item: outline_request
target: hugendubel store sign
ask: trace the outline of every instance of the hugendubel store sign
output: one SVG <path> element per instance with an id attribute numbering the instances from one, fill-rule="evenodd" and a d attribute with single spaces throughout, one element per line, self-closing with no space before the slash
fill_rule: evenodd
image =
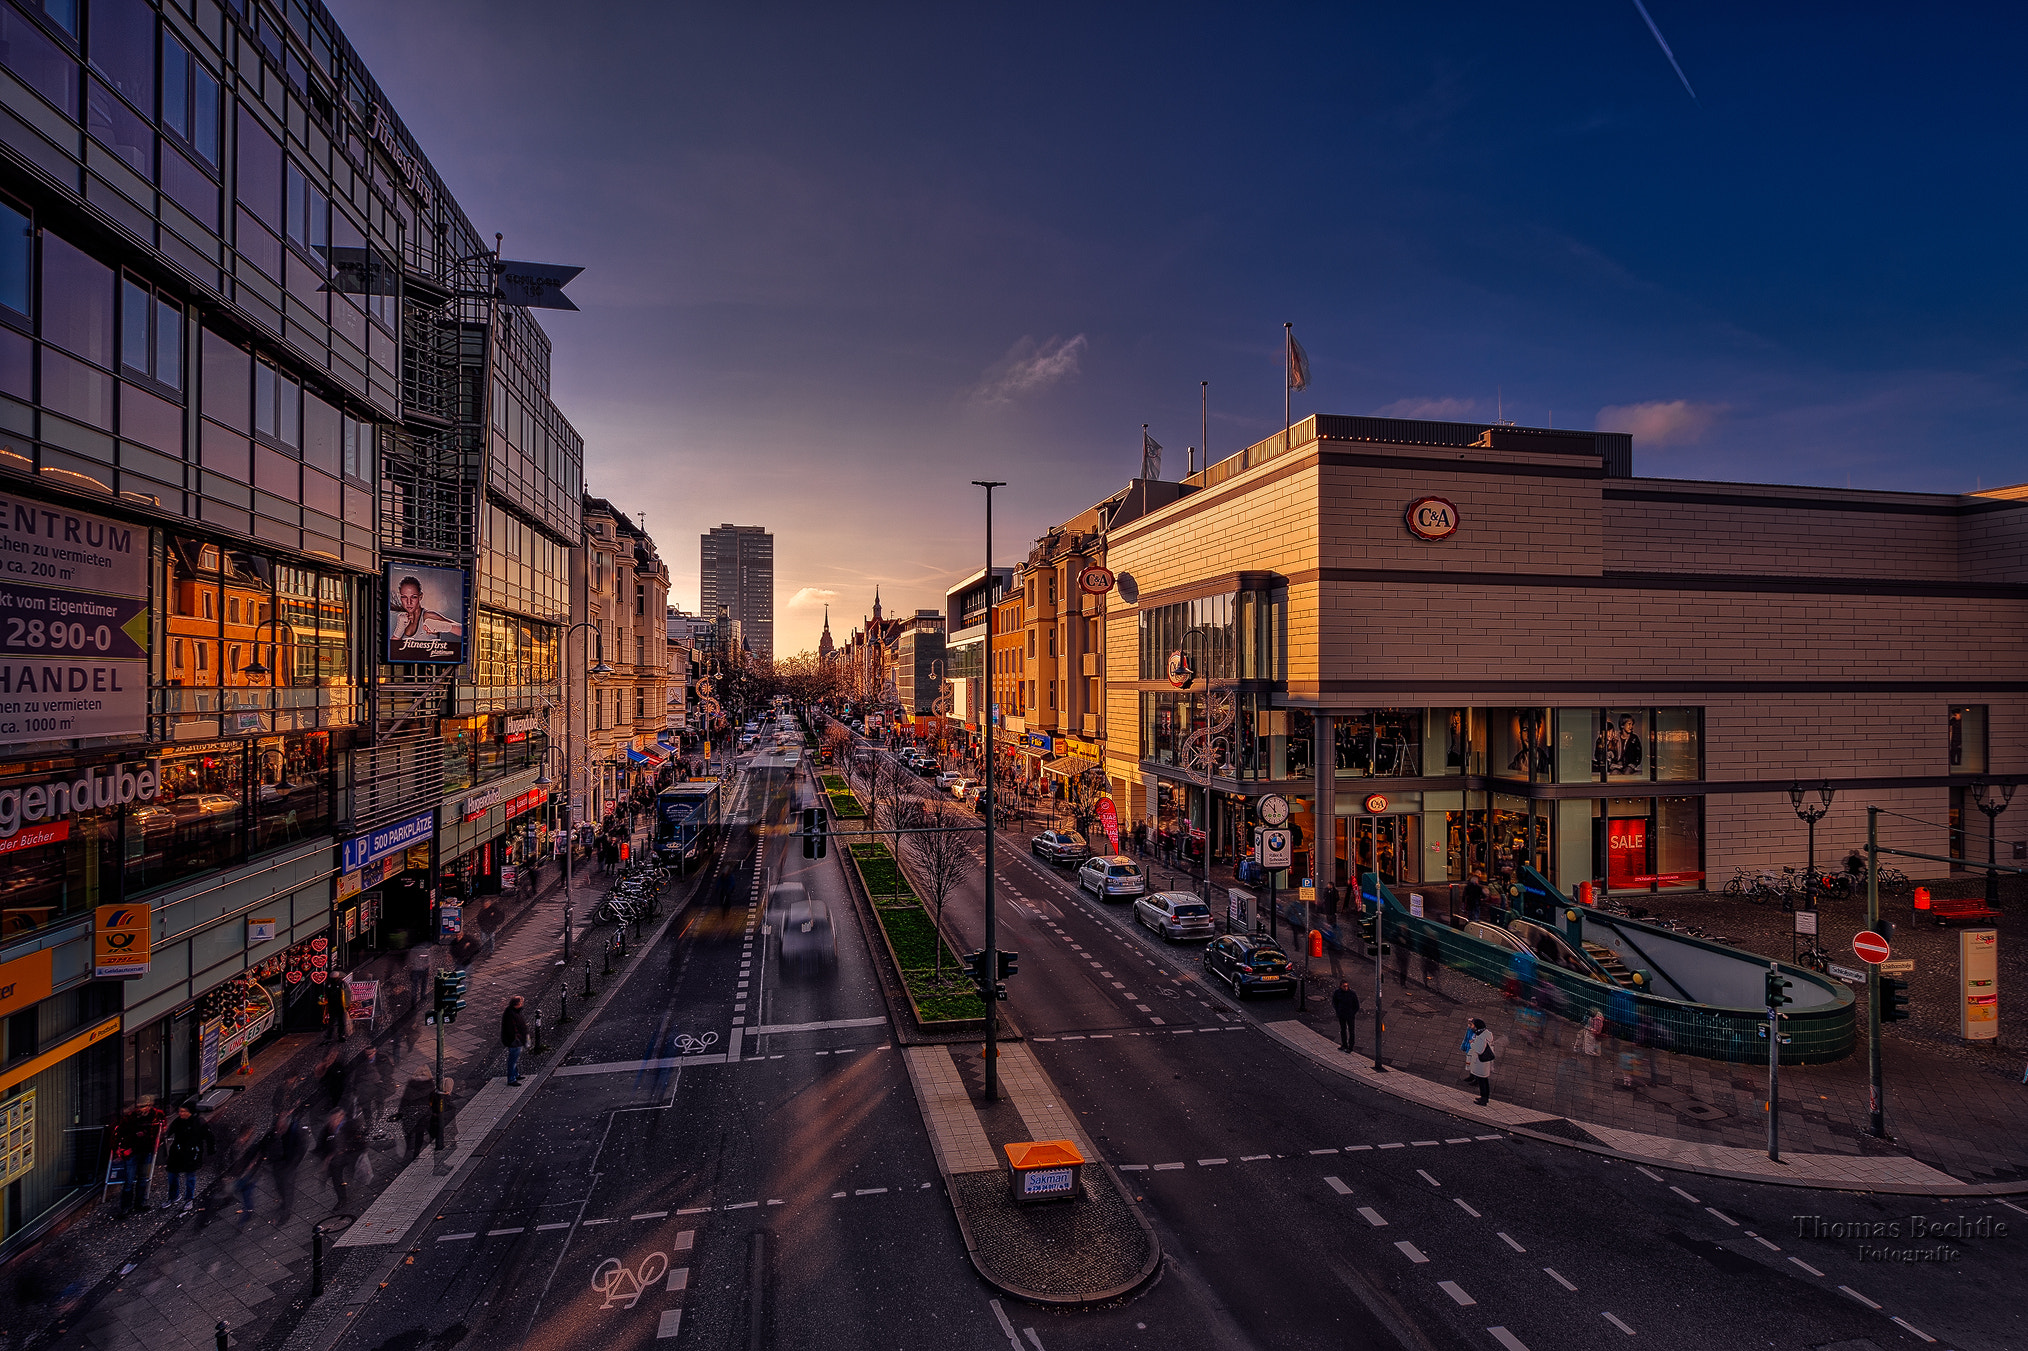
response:
<path id="1" fill-rule="evenodd" d="M 145 764 L 121 764 L 83 769 L 76 778 L 0 790 L 0 855 L 67 840 L 75 815 L 118 806 L 153 802 L 161 785 L 158 770 Z"/>
<path id="2" fill-rule="evenodd" d="M 29 500 L 0 496 L 0 746 L 85 737 L 144 735 L 146 725 L 148 529 Z"/>

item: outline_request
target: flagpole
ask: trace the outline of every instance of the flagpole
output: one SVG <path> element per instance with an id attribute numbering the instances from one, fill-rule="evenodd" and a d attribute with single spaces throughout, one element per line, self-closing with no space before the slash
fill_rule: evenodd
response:
<path id="1" fill-rule="evenodd" d="M 1206 467 L 1209 462 L 1208 437 L 1208 381 L 1200 381 L 1201 403 L 1201 431 L 1200 444 L 1206 453 Z"/>
<path id="2" fill-rule="evenodd" d="M 1148 477 L 1148 454 L 1147 449 L 1149 442 L 1149 424 L 1142 424 L 1143 432 L 1142 462 L 1141 475 L 1144 479 Z"/>
<path id="3" fill-rule="evenodd" d="M 1289 431 L 1291 415 L 1291 406 L 1290 401 L 1293 384 L 1293 361 L 1294 357 L 1292 333 L 1292 323 L 1284 322 L 1285 340 L 1284 346 L 1285 362 L 1284 397 L 1284 451 L 1288 450 L 1290 438 Z"/>

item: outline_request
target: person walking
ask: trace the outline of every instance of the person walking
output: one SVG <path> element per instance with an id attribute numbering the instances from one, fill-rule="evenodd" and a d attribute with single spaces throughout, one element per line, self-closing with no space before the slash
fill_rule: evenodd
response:
<path id="1" fill-rule="evenodd" d="M 318 1153 L 324 1160 L 325 1177 L 334 1192 L 336 1212 L 344 1213 L 353 1169 L 367 1148 L 365 1134 L 355 1119 L 341 1109 L 330 1114 L 318 1146 Z"/>
<path id="2" fill-rule="evenodd" d="M 1492 1035 L 1481 1018 L 1473 1018 L 1471 1025 L 1473 1030 L 1466 1044 L 1467 1065 L 1470 1075 L 1477 1080 L 1479 1105 L 1488 1105 L 1490 1098 L 1490 1082 L 1495 1055 Z"/>
<path id="3" fill-rule="evenodd" d="M 506 918 L 504 908 L 497 897 L 493 897 L 481 906 L 478 919 L 483 954 L 490 956 L 494 952 L 497 933 L 503 927 Z M 532 866 L 525 875 L 532 876 Z"/>
<path id="4" fill-rule="evenodd" d="M 432 944 L 423 941 L 410 949 L 406 965 L 411 995 L 411 1010 L 421 1006 L 430 990 L 435 953 Z"/>
<path id="5" fill-rule="evenodd" d="M 529 1041 L 529 1027 L 523 1007 L 523 996 L 515 995 L 508 1000 L 501 1017 L 500 1037 L 507 1054 L 507 1082 L 509 1086 L 518 1086 L 521 1081 L 519 1070 L 520 1059 Z"/>
<path id="6" fill-rule="evenodd" d="M 1485 895 L 1485 889 L 1481 875 L 1474 870 L 1463 888 L 1463 899 L 1468 919 L 1473 922 L 1479 922 L 1482 918 Z"/>
<path id="7" fill-rule="evenodd" d="M 424 1071 L 411 1076 L 405 1084 L 399 1107 L 399 1114 L 410 1159 L 419 1158 L 429 1134 L 431 1123 L 431 1098 L 434 1091 L 434 1080 L 430 1073 Z"/>
<path id="8" fill-rule="evenodd" d="M 1361 1008 L 1359 997 L 1348 980 L 1340 980 L 1338 989 L 1332 994 L 1332 1004 L 1338 1020 L 1342 1053 L 1350 1053 L 1356 1050 L 1356 1022 Z"/>
<path id="9" fill-rule="evenodd" d="M 108 1178 L 112 1181 L 124 1183 L 119 1213 L 122 1217 L 147 1208 L 146 1196 L 164 1118 L 151 1096 L 144 1096 L 118 1118 L 112 1132 L 114 1166 Z"/>
<path id="10" fill-rule="evenodd" d="M 376 1046 L 369 1044 L 353 1061 L 348 1072 L 347 1085 L 350 1096 L 348 1111 L 358 1118 L 369 1136 L 374 1133 L 382 1115 L 389 1085 L 387 1064 Z"/>
<path id="11" fill-rule="evenodd" d="M 196 1175 L 204 1160 L 216 1150 L 211 1128 L 205 1118 L 196 1115 L 188 1103 L 179 1106 L 166 1131 L 166 1161 L 170 1185 L 168 1198 L 162 1209 L 181 1208 L 185 1213 L 194 1208 Z"/>
<path id="12" fill-rule="evenodd" d="M 293 1212 L 297 1171 L 313 1145 L 310 1128 L 301 1120 L 300 1111 L 293 1111 L 279 1118 L 268 1140 L 264 1156 L 270 1166 L 279 1201 L 277 1223 L 286 1224 Z"/>
<path id="13" fill-rule="evenodd" d="M 256 1191 L 260 1166 L 263 1160 L 266 1141 L 256 1135 L 256 1128 L 248 1125 L 239 1132 L 225 1167 L 224 1176 L 230 1181 L 238 1200 L 237 1232 L 243 1233 L 254 1219 Z"/>

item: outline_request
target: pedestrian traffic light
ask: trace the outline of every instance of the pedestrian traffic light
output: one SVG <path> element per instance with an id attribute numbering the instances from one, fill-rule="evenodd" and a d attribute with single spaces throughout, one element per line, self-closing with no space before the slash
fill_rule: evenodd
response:
<path id="1" fill-rule="evenodd" d="M 997 974 L 1001 979 L 1017 973 L 1019 953 L 1015 951 L 1003 949 L 997 949 L 996 953 L 997 961 Z"/>
<path id="2" fill-rule="evenodd" d="M 1909 1004 L 1908 982 L 1901 978 L 1882 976 L 1879 983 L 1881 999 L 1880 1021 L 1887 1022 L 1907 1020 L 1912 1016 Z"/>
<path id="3" fill-rule="evenodd" d="M 459 1010 L 465 1007 L 466 999 L 467 972 L 462 969 L 437 971 L 435 978 L 435 988 L 434 1011 L 438 1020 L 445 1024 L 454 1023 Z"/>
<path id="4" fill-rule="evenodd" d="M 1007 988 L 1005 984 L 996 982 L 994 986 L 994 998 L 999 1001 L 1005 1001 L 1008 997 Z"/>
<path id="5" fill-rule="evenodd" d="M 1777 969 L 1771 965 L 1765 976 L 1766 990 L 1766 1006 L 1770 1008 L 1778 1008 L 1783 1005 L 1794 1002 L 1793 997 L 1787 994 L 1787 990 L 1793 987 L 1793 982 L 1782 977 Z"/>
<path id="6" fill-rule="evenodd" d="M 985 977 L 984 969 L 985 953 L 981 951 L 975 951 L 964 955 L 961 959 L 967 973 L 975 985 L 982 985 Z"/>

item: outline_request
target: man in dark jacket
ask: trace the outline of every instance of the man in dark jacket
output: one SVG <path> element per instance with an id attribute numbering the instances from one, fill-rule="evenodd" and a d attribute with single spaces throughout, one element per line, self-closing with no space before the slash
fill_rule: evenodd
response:
<path id="1" fill-rule="evenodd" d="M 529 1039 L 529 1027 L 523 1007 L 523 996 L 516 995 L 510 998 L 501 1016 L 500 1037 L 507 1054 L 507 1082 L 510 1087 L 520 1085 L 519 1062 Z"/>
<path id="2" fill-rule="evenodd" d="M 292 1215 L 297 1171 L 314 1144 L 310 1128 L 301 1120 L 300 1109 L 278 1119 L 274 1130 L 266 1142 L 265 1157 L 270 1165 L 279 1200 L 276 1222 L 285 1225 Z"/>
<path id="3" fill-rule="evenodd" d="M 164 1120 L 164 1114 L 151 1097 L 144 1097 L 119 1117 L 114 1126 L 113 1139 L 115 1167 L 112 1180 L 124 1182 L 120 1214 L 125 1215 L 147 1207 L 146 1193 Z"/>
<path id="4" fill-rule="evenodd" d="M 1356 1023 L 1361 1007 L 1358 995 L 1348 980 L 1341 980 L 1339 987 L 1332 995 L 1332 1005 L 1338 1019 L 1342 1052 L 1350 1053 L 1356 1049 Z"/>
<path id="5" fill-rule="evenodd" d="M 169 1123 L 166 1135 L 166 1161 L 171 1189 L 164 1209 L 176 1208 L 180 1200 L 182 1210 L 189 1211 L 194 1207 L 196 1175 L 204 1159 L 214 1152 L 215 1144 L 210 1126 L 205 1119 L 196 1115 L 188 1103 L 178 1107 L 175 1117 Z"/>

